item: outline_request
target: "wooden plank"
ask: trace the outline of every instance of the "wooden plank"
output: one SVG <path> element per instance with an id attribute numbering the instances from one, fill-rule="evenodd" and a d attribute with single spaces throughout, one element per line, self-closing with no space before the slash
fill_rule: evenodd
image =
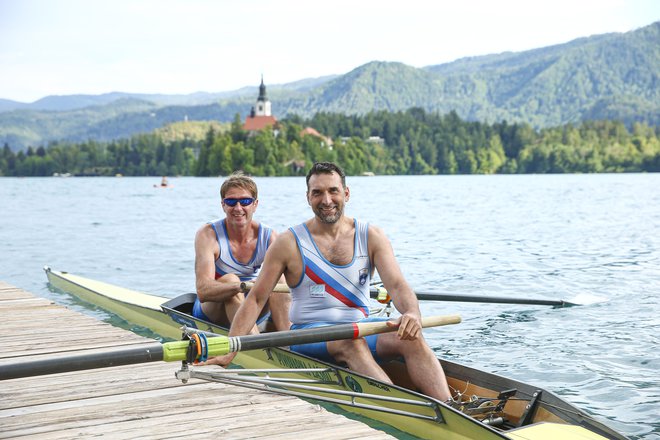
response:
<path id="1" fill-rule="evenodd" d="M 15 299 L 22 299 L 35 298 L 35 296 L 28 292 L 24 290 L 8 284 L 4 282 L 0 281 L 0 301 Z"/>
<path id="2" fill-rule="evenodd" d="M 29 356 L 33 359 L 37 356 L 60 354 L 70 354 L 74 352 L 119 346 L 133 345 L 153 341 L 125 331 L 118 332 L 116 327 L 111 330 L 105 330 L 99 329 L 81 332 L 70 331 L 57 333 L 58 332 L 45 333 L 33 338 L 14 334 L 3 337 L 3 350 L 0 354 L 0 363 L 4 363 L 8 360 L 15 359 L 25 356 Z"/>
<path id="3" fill-rule="evenodd" d="M 0 400 L 0 410 L 21 407 L 43 405 L 63 401 L 85 399 L 116 394 L 119 386 L 130 392 L 138 392 L 154 388 L 158 385 L 166 388 L 182 386 L 181 382 L 174 379 L 175 364 L 166 364 L 169 368 L 154 368 L 153 364 L 140 364 L 132 366 L 105 368 L 79 372 L 64 373 L 60 374 L 17 379 L 5 382 L 1 394 L 4 398 Z M 75 394 L 65 394 L 68 389 L 75 389 Z"/>
<path id="4" fill-rule="evenodd" d="M 107 436 L 114 439 L 194 437 L 232 439 L 285 439 L 310 437 L 316 440 L 335 439 L 390 439 L 394 437 L 359 422 L 327 411 L 319 406 L 294 397 L 284 396 L 229 385 L 196 380 L 184 385 L 173 377 L 179 365 L 175 363 L 154 362 L 150 363 L 1 381 L 0 390 L 0 439 L 20 437 L 24 439 L 67 439 L 77 437 Z M 85 353 L 97 348 L 143 343 L 151 340 L 41 299 L 0 281 L 0 315 L 5 325 L 0 328 L 4 351 L 0 355 L 0 364 L 13 363 L 45 356 L 52 357 L 62 353 Z"/>
<path id="5" fill-rule="evenodd" d="M 5 309 L 9 309 L 13 310 L 20 307 L 31 306 L 48 305 L 53 303 L 48 300 L 40 298 L 29 297 L 21 298 L 17 298 L 13 295 L 10 297 L 6 297 L 2 295 L 2 292 L 0 292 L 0 311 L 3 311 Z"/>
<path id="6" fill-rule="evenodd" d="M 132 438 L 138 429 L 141 436 L 169 436 L 175 432 L 185 435 L 221 434 L 223 438 L 236 438 L 255 437 L 254 433 L 270 436 L 280 434 L 291 438 L 292 434 L 319 437 L 316 433 L 336 429 L 340 417 L 342 426 L 349 422 L 353 427 L 347 430 L 352 436 L 334 436 L 331 438 L 356 438 L 361 430 L 374 431 L 365 425 L 327 412 L 316 405 L 291 397 L 285 397 L 227 385 L 196 381 L 184 386 L 172 377 L 172 364 L 157 363 L 140 366 L 141 374 L 150 369 L 156 379 L 149 385 L 130 381 L 126 373 L 133 376 L 135 372 L 128 367 L 107 368 L 106 377 L 113 377 L 114 393 L 110 393 L 108 388 L 94 389 L 95 381 L 87 381 L 86 391 L 80 382 L 73 388 L 67 385 L 67 380 L 59 380 L 59 390 L 65 392 L 56 403 L 23 406 L 17 401 L 11 409 L 0 410 L 0 420 L 3 426 L 0 438 L 30 436 L 46 438 L 62 438 L 83 435 L 107 435 L 113 438 Z M 15 394 L 22 389 L 24 394 L 31 394 L 31 390 L 20 387 L 27 381 L 18 378 L 9 395 L 3 391 L 3 399 L 16 400 Z M 170 389 L 163 387 L 164 380 L 171 383 Z M 117 383 L 125 384 L 123 389 L 116 387 Z M 168 372 L 170 377 L 164 377 L 163 372 Z M 383 433 L 379 438 L 390 438 Z M 71 376 L 75 374 L 68 373 L 60 376 Z"/>

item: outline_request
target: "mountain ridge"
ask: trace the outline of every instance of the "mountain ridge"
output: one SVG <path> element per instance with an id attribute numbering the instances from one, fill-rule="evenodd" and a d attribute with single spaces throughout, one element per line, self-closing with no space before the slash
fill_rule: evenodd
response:
<path id="1" fill-rule="evenodd" d="M 561 44 L 522 51 L 461 58 L 452 62 L 418 68 L 398 62 L 372 61 L 343 74 L 304 79 L 290 83 L 267 85 L 274 113 L 279 119 L 294 114 L 308 118 L 317 112 L 334 112 L 346 114 L 363 114 L 373 111 L 401 111 L 414 107 L 441 113 L 456 112 L 461 118 L 486 122 L 502 121 L 523 122 L 539 128 L 579 122 L 588 119 L 617 119 L 629 124 L 638 121 L 658 126 L 660 119 L 660 22 L 625 33 L 609 33 L 580 38 Z M 48 109 L 32 110 L 27 103 L 8 111 L 7 100 L 0 100 L 0 142 L 7 142 L 14 149 L 58 139 L 67 140 L 107 140 L 143 131 L 151 131 L 167 123 L 186 119 L 232 121 L 237 113 L 245 118 L 257 95 L 257 87 L 244 87 L 233 91 L 212 93 L 203 92 L 187 95 L 130 94 L 117 92 L 101 95 L 71 95 L 68 102 L 65 97 L 46 97 L 34 102 Z M 96 106 L 73 108 L 95 100 Z M 142 103 L 123 101 L 111 106 L 120 99 L 136 99 Z M 57 104 L 70 107 L 66 110 L 56 110 Z"/>

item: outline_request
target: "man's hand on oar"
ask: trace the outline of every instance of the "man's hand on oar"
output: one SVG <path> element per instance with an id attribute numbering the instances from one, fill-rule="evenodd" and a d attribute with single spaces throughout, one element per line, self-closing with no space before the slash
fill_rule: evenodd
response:
<path id="1" fill-rule="evenodd" d="M 405 314 L 394 320 L 385 321 L 387 326 L 397 329 L 397 336 L 402 340 L 416 340 L 421 334 L 422 325 L 419 317 L 411 314 Z"/>
<path id="2" fill-rule="evenodd" d="M 229 366 L 237 354 L 238 353 L 234 352 L 226 355 L 220 356 L 211 357 L 206 361 L 195 364 L 201 366 L 215 365 L 223 367 Z"/>

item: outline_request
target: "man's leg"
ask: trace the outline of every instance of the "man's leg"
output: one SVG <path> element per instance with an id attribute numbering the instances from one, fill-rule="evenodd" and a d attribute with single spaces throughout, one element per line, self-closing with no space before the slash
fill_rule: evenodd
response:
<path id="1" fill-rule="evenodd" d="M 392 381 L 382 368 L 376 362 L 365 339 L 362 338 L 354 340 L 349 340 L 331 341 L 327 343 L 328 352 L 332 355 L 337 362 L 342 362 L 346 364 L 348 368 L 356 372 L 367 375 L 386 383 L 392 383 Z"/>
<path id="2" fill-rule="evenodd" d="M 207 317 L 214 323 L 227 327 L 229 327 L 233 319 L 245 298 L 243 293 L 240 292 L 223 301 L 218 302 L 212 301 L 207 301 L 201 304 L 202 310 Z M 240 279 L 234 274 L 227 274 L 216 280 L 221 283 L 233 283 L 240 282 Z"/>
<path id="3" fill-rule="evenodd" d="M 451 398 L 451 395 L 444 372 L 438 360 L 422 336 L 413 341 L 400 341 L 395 333 L 388 333 L 379 335 L 376 348 L 378 356 L 382 358 L 389 358 L 403 356 L 405 360 L 408 372 L 413 383 L 425 394 L 442 401 L 446 401 Z"/>
<path id="4" fill-rule="evenodd" d="M 291 300 L 291 295 L 287 292 L 273 292 L 270 297 L 268 303 L 273 323 L 274 323 L 276 331 L 280 331 L 289 330 L 291 325 L 289 318 L 289 312 Z"/>

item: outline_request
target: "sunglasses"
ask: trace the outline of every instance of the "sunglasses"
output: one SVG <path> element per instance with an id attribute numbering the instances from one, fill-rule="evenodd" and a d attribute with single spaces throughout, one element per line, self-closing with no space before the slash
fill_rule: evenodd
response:
<path id="1" fill-rule="evenodd" d="M 248 206 L 252 204 L 255 200 L 254 198 L 226 198 L 222 200 L 224 204 L 230 207 L 235 207 L 239 202 L 241 206 Z"/>

